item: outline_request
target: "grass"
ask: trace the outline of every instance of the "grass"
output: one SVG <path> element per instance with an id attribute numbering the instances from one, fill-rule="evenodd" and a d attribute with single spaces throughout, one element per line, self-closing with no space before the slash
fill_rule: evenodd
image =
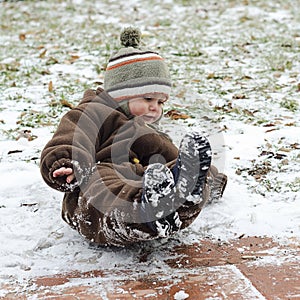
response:
<path id="1" fill-rule="evenodd" d="M 108 57 L 119 47 L 118 35 L 121 29 L 128 25 L 135 25 L 141 28 L 144 34 L 143 45 L 159 52 L 167 60 L 173 80 L 172 103 L 181 104 L 181 108 L 175 107 L 171 103 L 166 107 L 179 109 L 183 113 L 192 117 L 187 126 L 202 122 L 204 127 L 209 123 L 219 123 L 223 129 L 225 123 L 230 130 L 231 121 L 266 129 L 280 129 L 290 126 L 297 129 L 299 125 L 299 63 L 298 57 L 300 48 L 298 28 L 299 8 L 292 0 L 268 1 L 243 1 L 231 0 L 212 1 L 178 0 L 158 4 L 157 1 L 139 2 L 135 4 L 104 0 L 100 2 L 88 1 L 33 1 L 0 2 L 0 41 L 2 45 L 0 49 L 0 110 L 3 114 L 0 124 L 0 130 L 6 138 L 15 139 L 19 131 L 58 125 L 61 116 L 80 100 L 85 89 L 97 87 L 97 83 L 102 81 Z M 285 167 L 272 157 L 271 166 L 277 172 L 283 172 Z M 14 109 L 19 113 L 14 123 L 6 119 L 5 114 Z M 265 160 L 257 158 L 251 169 L 263 167 Z M 268 182 L 273 175 L 270 170 L 262 183 L 267 191 Z M 287 157 L 297 164 L 293 151 Z M 291 186 L 299 186 L 297 179 Z M 278 141 L 274 140 L 273 145 L 275 150 Z M 52 89 L 48 88 L 52 81 Z"/>
<path id="2" fill-rule="evenodd" d="M 248 166 L 241 168 L 237 168 L 236 173 L 249 181 L 249 188 L 252 190 L 265 196 L 269 192 L 281 193 L 292 192 L 299 192 L 300 190 L 299 178 L 297 175 L 297 165 L 299 168 L 300 156 L 298 153 L 299 149 L 299 144 L 290 144 L 286 138 L 282 136 L 282 138 L 271 143 L 268 140 L 260 149 L 260 155 L 256 158 L 250 161 Z M 292 175 L 293 173 L 297 176 Z"/>
<path id="3" fill-rule="evenodd" d="M 298 110 L 299 110 L 299 101 L 294 99 L 285 99 L 281 101 L 280 104 L 281 107 L 286 108 L 286 109 L 291 111 L 294 112 Z"/>

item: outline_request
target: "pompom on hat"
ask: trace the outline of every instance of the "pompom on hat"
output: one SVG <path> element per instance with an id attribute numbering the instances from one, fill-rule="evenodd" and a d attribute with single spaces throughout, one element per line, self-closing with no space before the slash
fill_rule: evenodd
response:
<path id="1" fill-rule="evenodd" d="M 171 81 L 168 68 L 163 58 L 158 53 L 148 50 L 139 48 L 141 37 L 141 33 L 137 28 L 128 27 L 123 30 L 120 36 L 120 40 L 123 47 L 109 59 L 104 78 L 104 89 L 117 101 L 121 101 L 125 99 L 138 97 L 150 93 L 160 93 L 164 94 L 168 97 L 171 90 Z"/>

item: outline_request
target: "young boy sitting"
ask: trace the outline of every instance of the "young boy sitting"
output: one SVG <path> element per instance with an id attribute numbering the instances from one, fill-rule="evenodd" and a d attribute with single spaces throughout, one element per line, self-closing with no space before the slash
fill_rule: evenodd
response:
<path id="1" fill-rule="evenodd" d="M 154 52 L 139 48 L 140 32 L 132 28 L 126 28 L 120 36 L 123 47 L 110 58 L 105 74 L 104 89 L 87 90 L 78 106 L 68 112 L 62 119 L 55 133 L 42 152 L 41 157 L 41 173 L 46 183 L 51 187 L 65 193 L 62 210 L 62 217 L 70 226 L 92 242 L 103 245 L 123 246 L 134 243 L 168 236 L 175 232 L 188 226 L 195 220 L 207 200 L 214 194 L 215 199 L 221 197 L 228 178 L 211 165 L 211 149 L 208 140 L 197 133 L 189 133 L 182 140 L 178 150 L 167 135 L 157 130 L 155 126 L 163 114 L 163 105 L 169 98 L 171 83 L 168 69 L 162 57 Z"/>

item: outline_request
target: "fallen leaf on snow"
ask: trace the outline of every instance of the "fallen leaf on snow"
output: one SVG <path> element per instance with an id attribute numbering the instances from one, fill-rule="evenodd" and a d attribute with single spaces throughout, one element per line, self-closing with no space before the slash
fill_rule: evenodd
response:
<path id="1" fill-rule="evenodd" d="M 234 99 L 246 99 L 246 96 L 243 94 L 236 94 L 231 97 Z"/>
<path id="2" fill-rule="evenodd" d="M 293 122 L 291 123 L 283 124 L 286 126 L 291 127 L 297 125 Z"/>
<path id="3" fill-rule="evenodd" d="M 63 100 L 60 100 L 60 102 L 62 106 L 67 107 L 71 109 L 74 108 L 74 105 L 66 100 L 65 99 L 61 99 Z"/>
<path id="4" fill-rule="evenodd" d="M 299 151 L 300 147 L 300 144 L 298 143 L 294 143 L 290 145 L 292 149 L 298 149 Z"/>
<path id="5" fill-rule="evenodd" d="M 69 61 L 71 64 L 73 63 L 81 57 L 77 55 L 71 55 L 71 59 L 70 57 Z"/>
<path id="6" fill-rule="evenodd" d="M 283 148 L 278 149 L 278 151 L 286 152 L 290 152 L 291 150 L 292 149 L 281 147 Z"/>
<path id="7" fill-rule="evenodd" d="M 11 150 L 10 151 L 9 150 L 7 154 L 9 155 L 11 154 L 20 153 L 24 151 L 22 150 Z"/>
<path id="8" fill-rule="evenodd" d="M 26 39 L 26 34 L 22 34 L 24 33 L 20 34 L 19 33 L 19 38 L 22 42 L 23 41 Z"/>
<path id="9" fill-rule="evenodd" d="M 48 90 L 49 92 L 53 92 L 53 83 L 51 80 L 48 85 Z"/>
<path id="10" fill-rule="evenodd" d="M 272 129 L 266 130 L 265 133 L 271 132 L 277 130 L 278 130 L 278 128 L 274 128 Z"/>
<path id="11" fill-rule="evenodd" d="M 58 59 L 54 58 L 55 57 L 51 57 L 47 60 L 46 65 L 51 65 L 59 63 Z"/>
<path id="12" fill-rule="evenodd" d="M 47 50 L 45 49 L 39 54 L 39 58 L 44 58 L 46 54 Z"/>
<path id="13" fill-rule="evenodd" d="M 20 134 L 16 137 L 16 140 L 19 140 L 20 138 L 24 138 L 28 140 L 29 141 L 31 141 L 37 138 L 37 136 L 32 134 L 30 130 L 25 130 L 18 133 Z"/>
<path id="14" fill-rule="evenodd" d="M 177 110 L 173 110 L 175 109 L 171 110 L 165 113 L 165 116 L 169 116 L 168 117 L 173 120 L 183 119 L 187 119 L 191 117 L 191 116 L 188 115 L 180 112 Z"/>
<path id="15" fill-rule="evenodd" d="M 259 156 L 268 156 L 270 158 L 272 157 L 276 159 L 282 159 L 286 157 L 286 155 L 284 154 L 279 153 L 275 153 L 271 151 L 262 151 Z M 285 149 L 290 151 L 285 151 L 287 152 L 291 151 L 289 149 Z M 282 150 L 278 149 L 280 150 L 278 151 L 284 151 Z"/>
<path id="16" fill-rule="evenodd" d="M 206 78 L 209 79 L 214 79 L 215 77 L 215 73 L 209 73 Z"/>

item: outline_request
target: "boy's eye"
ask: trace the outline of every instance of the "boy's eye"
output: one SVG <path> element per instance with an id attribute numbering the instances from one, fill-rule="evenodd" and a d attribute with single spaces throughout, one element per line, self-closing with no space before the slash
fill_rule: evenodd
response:
<path id="1" fill-rule="evenodd" d="M 156 98 L 146 97 L 144 97 L 144 100 L 148 102 L 154 101 L 154 100 L 158 102 L 158 104 L 160 104 L 161 105 L 165 103 L 167 101 L 164 99 L 160 99 L 156 100 Z"/>

